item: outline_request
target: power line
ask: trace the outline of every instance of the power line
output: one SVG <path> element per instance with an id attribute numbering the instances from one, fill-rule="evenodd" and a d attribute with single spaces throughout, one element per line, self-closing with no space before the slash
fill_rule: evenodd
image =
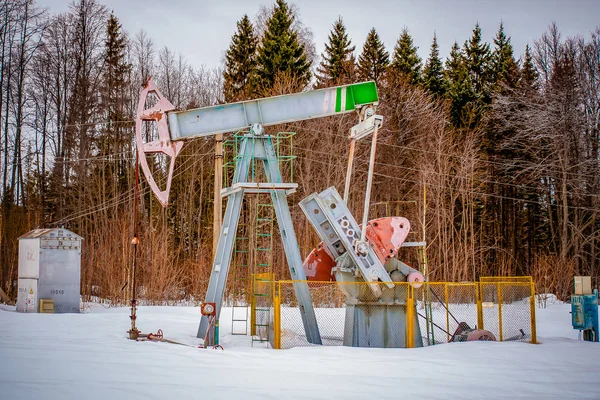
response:
<path id="1" fill-rule="evenodd" d="M 378 145 L 379 145 L 406 150 L 439 155 L 439 153 L 435 151 L 389 143 L 378 141 Z M 301 130 L 343 138 L 347 140 L 350 136 L 328 132 L 324 130 L 320 130 L 302 127 L 294 124 L 288 124 L 291 126 L 299 130 Z M 505 167 L 525 168 L 523 165 L 483 159 L 479 159 L 478 162 Z M 563 173 L 577 177 L 585 177 L 593 179 L 597 179 L 599 176 L 574 172 L 555 170 L 544 167 L 545 171 L 553 172 L 562 174 Z M 453 155 L 450 157 L 471 161 L 470 159 L 464 156 L 457 155 Z"/>
<path id="2" fill-rule="evenodd" d="M 77 163 L 83 161 L 108 161 L 112 162 L 127 161 L 131 161 L 135 160 L 135 157 L 124 157 L 114 158 L 118 155 L 123 155 L 123 153 L 131 153 L 135 150 L 131 150 L 124 150 L 123 152 L 104 155 L 93 156 L 86 158 L 76 158 L 55 160 L 54 163 L 57 164 L 64 164 Z M 200 157 L 203 155 L 193 154 L 179 154 L 176 158 L 189 158 Z"/>
<path id="3" fill-rule="evenodd" d="M 534 204 L 545 206 L 563 207 L 560 205 L 543 202 L 510 197 L 487 193 L 471 191 L 469 190 L 461 190 L 462 192 L 484 197 L 490 197 Z M 374 172 L 374 175 L 396 180 L 405 181 L 417 184 L 425 183 L 419 181 L 407 178 L 401 178 L 380 173 Z M 595 209 L 577 206 L 567 206 L 569 209 L 596 212 L 600 211 L 600 209 Z M 331 164 L 325 161 L 312 159 L 302 156 L 297 156 L 297 157 L 313 162 L 329 165 Z M 432 183 L 426 183 L 426 186 L 432 187 L 431 186 L 443 189 L 450 189 L 449 187 Z M 362 172 L 367 172 L 363 170 Z"/>
<path id="4" fill-rule="evenodd" d="M 470 178 L 462 176 L 458 176 L 446 173 L 435 171 L 427 171 L 415 168 L 399 165 L 375 161 L 375 164 L 394 168 L 398 168 L 424 174 L 431 174 L 464 180 L 469 180 Z M 540 189 L 535 187 L 526 185 L 495 181 L 483 179 L 473 179 L 475 182 L 509 186 L 521 189 L 529 189 L 535 191 Z M 337 157 L 342 157 L 344 156 L 333 153 L 321 152 L 317 150 L 313 150 L 295 146 L 296 149 L 304 150 L 308 152 L 315 153 Z M 586 196 L 595 197 L 593 198 L 600 197 L 600 194 L 586 194 Z M 563 191 L 558 189 L 553 189 L 553 192 L 558 193 L 563 193 Z"/>
<path id="5" fill-rule="evenodd" d="M 85 123 L 74 123 L 62 125 L 63 128 L 71 127 L 92 126 L 100 125 L 119 124 L 127 124 L 134 123 L 137 121 L 134 119 L 132 120 L 110 121 L 101 121 Z"/>
<path id="6" fill-rule="evenodd" d="M 130 189 L 116 198 L 110 199 L 103 203 L 91 207 L 85 210 L 76 213 L 51 223 L 51 225 L 59 225 L 76 219 L 83 218 L 88 216 L 131 201 L 134 194 L 134 189 Z M 192 160 L 186 168 L 173 175 L 173 178 L 178 177 L 189 170 L 198 160 L 193 160 L 191 157 L 187 160 Z M 206 153 L 195 155 L 196 157 L 200 157 L 201 160 L 207 156 L 215 153 L 211 151 Z M 145 195 L 151 191 L 147 187 L 141 194 Z"/>

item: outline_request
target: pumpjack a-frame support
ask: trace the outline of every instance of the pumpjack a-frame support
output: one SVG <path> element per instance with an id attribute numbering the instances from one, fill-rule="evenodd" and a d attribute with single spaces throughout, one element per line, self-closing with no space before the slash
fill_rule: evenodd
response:
<path id="1" fill-rule="evenodd" d="M 258 124 L 253 124 L 249 133 L 243 137 L 240 146 L 239 154 L 231 187 L 222 190 L 222 195 L 228 198 L 227 203 L 211 273 L 208 289 L 205 300 L 216 304 L 216 317 L 219 318 L 221 310 L 223 297 L 229 271 L 243 200 L 245 193 L 270 193 L 274 208 L 287 261 L 291 276 L 295 283 L 293 284 L 308 342 L 314 344 L 322 344 L 311 297 L 302 265 L 303 261 L 299 249 L 287 200 L 287 194 L 294 192 L 298 184 L 288 183 L 283 183 L 275 151 L 270 136 L 262 134 L 263 127 Z M 262 161 L 267 182 L 248 182 L 249 169 L 254 159 Z M 206 316 L 202 316 L 197 334 L 197 338 L 203 338 L 207 331 L 209 322 Z"/>

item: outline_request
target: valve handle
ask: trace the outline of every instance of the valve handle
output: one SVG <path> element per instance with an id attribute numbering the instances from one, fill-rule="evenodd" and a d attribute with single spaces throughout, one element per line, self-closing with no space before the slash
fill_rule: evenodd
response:
<path id="1" fill-rule="evenodd" d="M 143 172 L 154 194 L 161 204 L 166 207 L 168 203 L 169 193 L 173 175 L 175 160 L 183 146 L 183 142 L 173 142 L 170 137 L 166 113 L 176 108 L 161 94 L 153 80 L 150 77 L 147 82 L 143 85 L 140 95 L 137 111 L 136 120 L 136 142 L 139 156 L 138 159 Z M 164 154 L 170 158 L 166 187 L 165 190 L 161 190 L 158 186 L 151 172 L 145 154 L 160 153 Z M 142 131 L 143 121 L 155 121 L 158 129 L 158 140 L 148 142 L 144 142 Z M 151 93 L 158 98 L 158 102 L 149 109 L 145 109 L 146 99 Z"/>

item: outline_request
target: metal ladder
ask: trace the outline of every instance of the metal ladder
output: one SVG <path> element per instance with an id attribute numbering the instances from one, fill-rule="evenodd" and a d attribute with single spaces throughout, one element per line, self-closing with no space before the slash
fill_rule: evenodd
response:
<path id="1" fill-rule="evenodd" d="M 251 289 L 250 248 L 249 237 L 252 227 L 247 223 L 248 217 L 248 200 L 242 201 L 242 211 L 238 228 L 238 233 L 235 239 L 231 265 L 234 279 L 230 280 L 228 297 L 232 305 L 232 312 L 231 335 L 247 335 L 249 323 L 249 305 L 252 287 Z M 223 168 L 223 187 L 228 187 L 233 180 L 238 154 L 239 140 L 249 131 L 239 131 L 223 142 L 224 157 Z"/>
<path id="2" fill-rule="evenodd" d="M 235 239 L 232 266 L 234 278 L 231 281 L 231 288 L 230 297 L 232 301 L 232 314 L 231 335 L 248 335 L 249 306 L 248 300 L 251 295 L 250 264 L 250 250 L 249 237 L 250 229 L 244 221 L 242 215 L 242 220 L 238 227 L 238 234 Z"/>
<path id="3" fill-rule="evenodd" d="M 255 212 L 254 239 L 254 258 L 252 288 L 252 293 L 253 299 L 251 313 L 252 337 L 252 343 L 257 342 L 268 342 L 270 338 L 270 318 L 271 302 L 270 283 L 273 279 L 273 238 L 274 216 L 274 209 L 272 204 L 263 202 L 264 194 L 257 194 L 254 199 L 256 203 Z"/>
<path id="4" fill-rule="evenodd" d="M 271 338 L 271 324 L 272 288 L 273 275 L 272 271 L 264 273 L 253 274 L 252 281 L 252 298 L 251 317 L 252 323 L 251 327 L 252 339 L 252 346 L 256 343 L 269 343 Z"/>

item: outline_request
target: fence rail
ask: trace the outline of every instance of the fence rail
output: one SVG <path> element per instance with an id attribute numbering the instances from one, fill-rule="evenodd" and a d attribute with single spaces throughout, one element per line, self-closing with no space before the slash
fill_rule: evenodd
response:
<path id="1" fill-rule="evenodd" d="M 413 286 L 405 282 L 393 282 L 391 289 L 379 282 L 383 294 L 375 296 L 369 285 L 363 282 L 321 282 L 307 281 L 312 298 L 323 345 L 333 346 L 348 345 L 375 347 L 417 347 L 457 341 L 462 330 L 469 329 L 487 330 L 497 341 L 516 341 L 536 343 L 535 296 L 533 283 L 530 277 L 518 277 L 498 278 L 483 278 L 478 282 L 428 282 Z M 295 280 L 272 281 L 271 345 L 275 350 L 302 346 L 313 346 L 306 339 L 303 325 L 293 287 Z"/>

